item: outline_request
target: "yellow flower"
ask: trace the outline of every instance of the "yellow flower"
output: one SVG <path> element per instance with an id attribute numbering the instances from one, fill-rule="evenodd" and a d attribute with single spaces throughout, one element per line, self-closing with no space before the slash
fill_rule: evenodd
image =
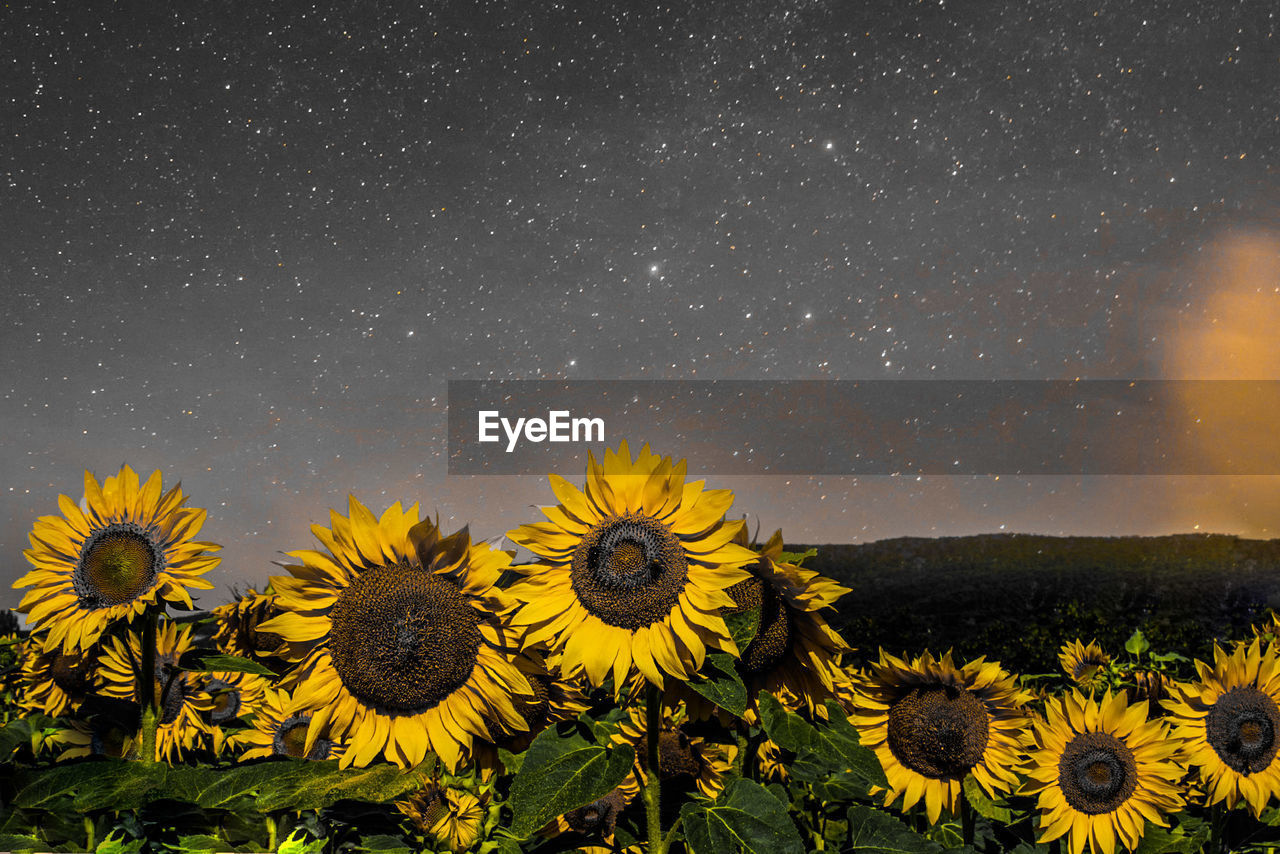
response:
<path id="1" fill-rule="evenodd" d="M 1192 684 L 1169 684 L 1170 699 L 1164 701 L 1175 736 L 1184 740 L 1189 764 L 1196 766 L 1210 805 L 1224 801 L 1229 809 L 1244 800 L 1256 817 L 1280 791 L 1280 762 L 1276 762 L 1280 733 L 1280 660 L 1272 644 L 1263 649 L 1257 637 L 1249 645 L 1238 644 L 1230 655 L 1215 644 L 1213 666 L 1197 660 L 1195 665 L 1199 679 Z"/>
<path id="2" fill-rule="evenodd" d="M 1080 640 L 1076 640 L 1065 644 L 1060 649 L 1059 658 L 1062 668 L 1075 683 L 1087 689 L 1100 685 L 1102 681 L 1102 672 L 1112 659 L 1094 639 L 1087 645 L 1082 644 Z"/>
<path id="3" fill-rule="evenodd" d="M 97 716 L 92 721 L 70 720 L 67 727 L 58 728 L 45 741 L 45 745 L 51 749 L 61 748 L 57 761 L 94 756 L 105 756 L 115 758 L 125 758 L 133 752 L 135 731 L 128 731 L 117 722 L 109 720 L 104 716 Z"/>
<path id="4" fill-rule="evenodd" d="M 565 678 L 555 663 L 546 660 L 535 650 L 526 650 L 515 657 L 515 664 L 525 676 L 533 691 L 532 695 L 513 693 L 510 699 L 516 711 L 528 726 L 528 730 L 498 739 L 502 746 L 514 753 L 525 751 L 536 736 L 552 723 L 575 718 L 591 706 L 579 682 Z"/>
<path id="5" fill-rule="evenodd" d="M 398 810 L 408 817 L 418 832 L 429 837 L 443 850 L 451 852 L 466 852 L 480 842 L 488 798 L 484 792 L 479 796 L 463 789 L 456 788 L 431 780 L 405 800 L 394 803 Z"/>
<path id="6" fill-rule="evenodd" d="M 279 612 L 274 605 L 274 595 L 269 593 L 259 593 L 251 587 L 247 592 L 234 601 L 214 608 L 211 613 L 215 620 L 213 639 L 216 646 L 226 654 L 259 660 L 275 655 L 282 642 L 279 637 L 259 631 L 260 624 Z"/>
<path id="7" fill-rule="evenodd" d="M 760 778 L 767 781 L 786 782 L 789 778 L 789 772 L 786 764 L 783 760 L 782 748 L 771 740 L 766 740 L 760 743 L 757 756 L 757 767 L 760 773 Z"/>
<path id="8" fill-rule="evenodd" d="M 119 620 L 131 620 L 159 602 L 167 601 L 193 607 L 188 589 L 211 589 L 214 585 L 200 576 L 219 564 L 219 558 L 208 554 L 221 546 L 192 540 L 205 520 L 205 510 L 181 507 L 186 499 L 178 485 L 161 495 L 161 473 L 157 470 L 141 487 L 136 472 L 124 465 L 117 476 L 106 478 L 101 487 L 90 472 L 85 473 L 85 498 L 79 506 L 65 494 L 58 499 L 62 516 L 39 517 L 29 537 L 32 547 L 23 553 L 34 568 L 15 583 L 14 588 L 31 587 L 17 609 L 28 614 L 33 626 L 48 630 L 44 648 L 70 652 L 94 644 L 108 626 Z"/>
<path id="9" fill-rule="evenodd" d="M 909 663 L 881 651 L 879 662 L 870 664 L 866 677 L 855 688 L 852 722 L 858 728 L 862 743 L 877 753 L 890 787 L 885 799 L 885 806 L 902 796 L 901 810 L 907 811 L 923 798 L 930 823 L 936 823 L 943 808 L 956 815 L 964 779 L 970 774 L 992 798 L 1011 790 L 1019 781 L 1015 771 L 1026 736 L 1027 718 L 1022 706 L 1030 697 L 999 664 L 979 658 L 957 669 L 949 652 L 937 661 L 928 652 Z"/>
<path id="10" fill-rule="evenodd" d="M 578 851 L 606 854 L 616 851 L 614 835 L 618 819 L 640 790 L 640 784 L 634 772 L 625 778 L 621 784 L 603 797 L 558 817 L 539 833 L 545 837 L 554 838 L 566 834 L 577 834 L 589 840 L 602 840 L 608 847 L 589 845 L 578 847 Z"/>
<path id="11" fill-rule="evenodd" d="M 159 718 L 157 730 L 157 755 L 166 762 L 182 758 L 183 751 L 197 748 L 212 732 L 203 714 L 212 710 L 213 700 L 204 689 L 198 674 L 177 670 L 177 662 L 191 647 L 192 626 L 178 627 L 173 621 L 161 620 L 156 632 L 155 701 Z M 130 630 L 126 643 L 115 637 L 108 638 L 100 663 L 101 693 L 106 696 L 130 700 L 140 699 L 137 676 L 142 658 L 142 642 L 139 633 Z"/>
<path id="12" fill-rule="evenodd" d="M 430 750 L 452 770 L 468 758 L 475 738 L 491 740 L 490 724 L 512 733 L 526 728 L 509 697 L 533 692 L 512 659 L 518 643 L 505 618 L 513 603 L 496 584 L 511 555 L 471 541 L 466 529 L 444 539 L 431 520 L 419 522 L 417 504 L 404 512 L 397 501 L 379 519 L 352 496 L 347 517 L 331 512 L 332 528 L 311 527 L 326 551 L 300 550 L 288 554 L 301 563 L 284 567 L 293 575 L 272 577 L 277 605 L 284 613 L 260 624 L 258 630 L 276 634 L 297 650 L 308 649 L 297 670 L 295 698 L 302 708 L 314 710 L 308 742 L 326 726 L 348 745 L 341 766 L 366 765 L 380 755 L 406 768 L 418 765 Z"/>
<path id="13" fill-rule="evenodd" d="M 705 797 L 714 799 L 724 787 L 738 753 L 737 745 L 711 742 L 686 731 L 685 724 L 690 721 L 684 703 L 672 705 L 664 703 L 658 740 L 658 766 L 661 781 L 681 781 L 690 788 L 694 787 Z M 647 782 L 647 770 L 642 767 L 649 742 L 644 708 L 632 706 L 628 712 L 628 718 L 622 721 L 617 732 L 611 739 L 616 744 L 631 744 L 636 752 L 636 763 L 633 773 L 641 786 Z"/>
<path id="14" fill-rule="evenodd" d="M 313 715 L 301 709 L 287 690 L 268 686 L 264 689 L 262 697 L 251 713 L 251 728 L 234 733 L 225 739 L 227 746 L 234 750 L 244 749 L 241 761 L 275 756 L 324 760 L 339 758 L 344 752 L 346 746 L 332 739 L 328 731 L 323 729 L 310 738 L 311 744 L 307 745 Z"/>
<path id="15" fill-rule="evenodd" d="M 216 672 L 202 675 L 201 686 L 211 699 L 210 720 L 215 726 L 223 726 L 250 715 L 265 699 L 265 692 L 272 685 L 264 676 L 237 672 Z"/>
<path id="16" fill-rule="evenodd" d="M 512 621 L 527 628 L 525 646 L 545 643 L 562 656 L 561 666 L 569 678 L 584 672 L 591 685 L 598 686 L 612 673 L 615 695 L 621 693 L 634 666 L 649 682 L 662 688 L 665 674 L 688 680 L 702 666 L 708 646 L 737 653 L 719 610 L 734 605 L 724 589 L 750 576 L 741 566 L 756 560 L 756 554 L 732 541 L 745 523 L 723 519 L 734 497 L 728 490 L 704 490 L 702 481 L 685 483 L 686 462 L 653 455 L 646 444 L 634 462 L 625 441 L 616 453 L 606 450 L 602 466 L 590 454 L 584 491 L 551 474 L 550 485 L 560 504 L 541 508 L 550 522 L 520 526 L 507 536 L 542 559 L 539 564 L 513 567 L 525 576 L 510 589 L 521 604 Z"/>
<path id="17" fill-rule="evenodd" d="M 84 651 L 63 652 L 60 647 L 44 652 L 42 637 L 27 638 L 21 669 L 22 707 L 55 717 L 76 711 L 87 695 L 93 692 L 98 650 L 96 645 Z"/>
<path id="18" fill-rule="evenodd" d="M 810 570 L 780 562 L 783 545 L 780 529 L 765 544 L 757 561 L 745 567 L 752 577 L 734 585 L 727 592 L 736 604 L 723 613 L 728 614 L 759 608 L 760 613 L 755 636 L 742 653 L 739 669 L 745 677 L 749 697 L 753 703 L 761 690 L 797 701 L 811 712 L 825 717 L 824 700 L 836 697 L 836 683 L 840 678 L 839 657 L 851 650 L 837 632 L 831 629 L 817 611 L 830 606 L 849 589 Z"/>
<path id="19" fill-rule="evenodd" d="M 1168 737 L 1168 727 L 1161 720 L 1147 721 L 1148 703 L 1127 704 L 1124 695 L 1107 692 L 1099 703 L 1074 689 L 1069 696 L 1051 699 L 1047 705 L 1047 719 L 1034 724 L 1035 747 L 1030 753 L 1026 768 L 1029 779 L 1021 791 L 1038 796 L 1037 805 L 1041 812 L 1039 843 L 1045 843 L 1069 834 L 1068 847 L 1071 854 L 1080 854 L 1087 843 L 1092 854 L 1113 854 L 1118 843 L 1131 850 L 1136 848 L 1144 834 L 1146 821 L 1165 826 L 1164 816 L 1182 809 L 1183 803 L 1178 784 L 1184 771 L 1172 758 L 1180 748 L 1177 740 Z"/>

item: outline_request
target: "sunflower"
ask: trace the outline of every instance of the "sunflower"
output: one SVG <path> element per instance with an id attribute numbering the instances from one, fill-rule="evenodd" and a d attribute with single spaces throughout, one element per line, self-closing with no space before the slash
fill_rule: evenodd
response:
<path id="1" fill-rule="evenodd" d="M 685 484 L 686 462 L 653 455 L 645 444 L 634 463 L 625 441 L 616 453 L 606 450 L 602 466 L 590 453 L 584 492 L 554 474 L 550 476 L 551 488 L 560 504 L 542 508 L 550 523 L 524 525 L 508 533 L 508 538 L 542 558 L 538 564 L 512 567 L 525 576 L 510 589 L 521 604 L 512 621 L 527 628 L 525 646 L 546 643 L 562 655 L 562 669 L 570 678 L 584 672 L 592 685 L 599 687 L 612 672 L 615 696 L 621 693 L 633 666 L 651 683 L 662 688 L 665 673 L 687 680 L 701 667 L 708 647 L 737 652 L 718 610 L 735 605 L 724 589 L 751 577 L 741 566 L 757 559 L 757 555 L 733 541 L 745 523 L 723 519 L 734 497 L 728 490 L 703 490 L 703 480 Z"/>
<path id="2" fill-rule="evenodd" d="M 345 751 L 345 745 L 333 739 L 327 730 L 321 730 L 312 738 L 309 732 L 313 716 L 310 712 L 302 710 L 287 690 L 269 686 L 263 689 L 262 697 L 251 713 L 251 727 L 225 737 L 225 744 L 235 750 L 245 749 L 240 761 L 276 756 L 322 760 L 340 758 Z M 312 745 L 306 747 L 310 737 Z"/>
<path id="3" fill-rule="evenodd" d="M 126 758 L 133 752 L 136 730 L 128 731 L 117 723 L 98 717 L 88 720 L 70 719 L 67 726 L 56 729 L 46 740 L 45 744 L 52 749 L 61 748 L 57 761 L 94 756 L 102 756 L 114 758 Z"/>
<path id="4" fill-rule="evenodd" d="M 519 643 L 505 620 L 513 602 L 495 584 L 512 557 L 483 543 L 473 545 L 466 529 L 444 539 L 432 520 L 419 521 L 417 504 L 404 511 L 397 501 L 379 519 L 352 496 L 347 517 L 331 512 L 332 528 L 311 527 L 326 551 L 300 550 L 288 554 L 301 562 L 284 567 L 293 575 L 272 577 L 277 604 L 285 613 L 259 624 L 259 630 L 279 635 L 286 643 L 309 649 L 299 667 L 294 696 L 302 707 L 316 711 L 310 726 L 317 732 L 326 726 L 349 745 L 341 764 L 365 766 L 380 754 L 404 768 L 416 766 L 430 750 L 453 769 L 469 757 L 474 738 L 493 740 L 490 725 L 509 733 L 527 728 L 509 697 L 534 692 L 512 659 Z"/>
<path id="5" fill-rule="evenodd" d="M 870 665 L 868 674 L 856 688 L 852 718 L 863 744 L 876 752 L 889 782 L 885 806 L 903 795 L 902 810 L 907 811 L 923 797 L 930 823 L 936 823 L 944 807 L 955 815 L 964 779 L 970 774 L 992 798 L 1011 790 L 1019 779 L 1014 771 L 1025 739 L 1027 718 L 1022 706 L 1030 697 L 999 664 L 979 658 L 957 669 L 949 652 L 937 661 L 927 652 L 910 663 L 881 651 L 879 661 Z"/>
<path id="6" fill-rule="evenodd" d="M 174 758 L 181 759 L 183 751 L 197 748 L 212 732 L 203 715 L 213 709 L 213 700 L 204 688 L 200 675 L 178 669 L 177 662 L 191 647 L 192 626 L 181 627 L 168 619 L 160 621 L 156 633 L 156 660 L 153 690 L 159 719 L 156 734 L 157 756 L 167 762 Z M 126 644 L 116 637 L 110 637 L 104 648 L 99 667 L 100 691 L 104 696 L 128 700 L 140 700 L 138 685 L 143 650 L 140 633 L 129 631 Z"/>
<path id="7" fill-rule="evenodd" d="M 259 624 L 281 612 L 275 606 L 273 593 L 259 593 L 251 587 L 245 594 L 238 596 L 235 601 L 215 607 L 211 612 L 215 625 L 212 642 L 224 653 L 260 661 L 276 655 L 282 643 L 281 638 L 272 634 L 259 631 Z"/>
<path id="8" fill-rule="evenodd" d="M 810 570 L 782 562 L 783 534 L 778 530 L 763 547 L 758 560 L 746 567 L 751 577 L 732 586 L 727 591 L 736 605 L 723 611 L 727 615 L 760 608 L 756 634 L 742 654 L 738 667 L 745 679 L 749 698 L 756 698 L 761 690 L 800 701 L 811 713 L 825 716 L 824 700 L 835 697 L 835 682 L 840 678 L 838 662 L 841 655 L 851 650 L 837 632 L 831 629 L 817 611 L 832 604 L 849 589 Z"/>
<path id="9" fill-rule="evenodd" d="M 536 650 L 526 650 L 516 655 L 514 662 L 524 675 L 533 691 L 532 695 L 513 693 L 510 699 L 516 711 L 527 724 L 529 729 L 498 739 L 502 746 L 515 754 L 528 748 L 534 738 L 550 724 L 575 718 L 591 707 L 581 684 L 576 680 L 566 679 L 556 664 L 545 660 Z"/>
<path id="10" fill-rule="evenodd" d="M 216 672 L 203 675 L 201 687 L 211 697 L 212 705 L 209 714 L 210 722 L 215 726 L 221 727 L 252 714 L 265 699 L 265 692 L 272 684 L 263 676 L 238 672 Z"/>
<path id="11" fill-rule="evenodd" d="M 1077 639 L 1060 647 L 1059 660 L 1064 671 L 1076 684 L 1088 690 L 1101 686 L 1105 680 L 1105 669 L 1112 659 L 1095 640 L 1091 640 L 1087 646 Z"/>
<path id="12" fill-rule="evenodd" d="M 430 780 L 406 800 L 394 802 L 397 809 L 407 817 L 418 833 L 433 840 L 438 851 L 464 852 L 473 848 L 481 839 L 489 808 L 490 792 L 487 788 L 475 792 L 449 785 L 437 780 Z"/>
<path id="13" fill-rule="evenodd" d="M 48 628 L 44 647 L 50 650 L 60 645 L 66 653 L 93 644 L 110 624 L 122 619 L 130 620 L 164 600 L 193 608 L 188 589 L 211 589 L 214 585 L 200 576 L 216 566 L 220 559 L 208 553 L 221 546 L 192 540 L 206 519 L 205 510 L 182 507 L 186 499 L 179 484 L 162 495 L 159 469 L 140 487 L 138 475 L 126 464 L 115 477 L 107 477 L 101 487 L 90 472 L 85 473 L 85 497 L 79 506 L 65 494 L 57 499 L 63 515 L 39 517 L 29 537 L 32 547 L 23 553 L 35 569 L 16 581 L 14 587 L 33 587 L 24 596 L 17 610 L 28 614 L 32 627 Z"/>
<path id="14" fill-rule="evenodd" d="M 767 781 L 788 782 L 790 775 L 781 747 L 771 740 L 765 740 L 759 744 L 756 760 L 760 779 Z"/>
<path id="15" fill-rule="evenodd" d="M 558 817 L 540 832 L 543 837 L 553 838 L 568 834 L 574 834 L 592 841 L 602 841 L 609 847 L 599 847 L 588 844 L 577 849 L 584 852 L 612 852 L 616 850 L 614 835 L 618 820 L 640 790 L 641 785 L 634 772 L 626 777 L 621 784 L 604 796 Z"/>
<path id="16" fill-rule="evenodd" d="M 86 696 L 93 691 L 98 650 L 96 645 L 84 651 L 65 652 L 59 647 L 45 652 L 43 638 L 33 637 L 26 640 L 27 648 L 22 658 L 21 673 L 21 706 L 29 710 L 37 710 L 55 718 L 78 709 Z"/>
<path id="17" fill-rule="evenodd" d="M 1264 643 L 1270 643 L 1280 638 L 1280 615 L 1273 611 L 1270 615 L 1270 619 L 1261 624 L 1256 624 L 1251 627 L 1254 637 L 1258 638 Z"/>
<path id="18" fill-rule="evenodd" d="M 710 742 L 687 731 L 686 725 L 691 722 L 685 704 L 663 704 L 658 744 L 658 766 L 660 779 L 694 787 L 707 798 L 714 799 L 723 788 L 738 753 L 738 745 Z M 633 705 L 611 740 L 615 744 L 632 744 L 636 753 L 636 763 L 633 773 L 641 786 L 647 782 L 647 769 L 641 765 L 649 744 L 644 709 Z"/>
<path id="19" fill-rule="evenodd" d="M 1068 848 L 1072 854 L 1081 854 L 1087 842 L 1092 854 L 1113 854 L 1117 841 L 1129 850 L 1136 848 L 1144 833 L 1146 821 L 1165 826 L 1164 815 L 1180 810 L 1184 803 L 1177 784 L 1185 772 L 1172 758 L 1179 750 L 1178 740 L 1169 738 L 1168 726 L 1160 720 L 1147 721 L 1148 703 L 1127 704 L 1124 693 L 1112 695 L 1109 690 L 1098 702 L 1074 689 L 1070 695 L 1049 700 L 1046 710 L 1047 718 L 1034 724 L 1035 747 L 1030 752 L 1026 767 L 1029 778 L 1021 793 L 1038 796 L 1037 806 L 1041 811 L 1042 844 L 1069 834 Z"/>
<path id="20" fill-rule="evenodd" d="M 1190 684 L 1169 684 L 1170 699 L 1163 701 L 1176 736 L 1184 740 L 1189 764 L 1196 766 L 1211 805 L 1223 801 L 1232 809 L 1243 799 L 1257 817 L 1280 790 L 1280 762 L 1276 762 L 1280 735 L 1280 660 L 1273 645 L 1263 648 L 1257 637 L 1249 645 L 1238 644 L 1230 655 L 1215 644 L 1213 666 L 1196 660 L 1197 681 Z"/>

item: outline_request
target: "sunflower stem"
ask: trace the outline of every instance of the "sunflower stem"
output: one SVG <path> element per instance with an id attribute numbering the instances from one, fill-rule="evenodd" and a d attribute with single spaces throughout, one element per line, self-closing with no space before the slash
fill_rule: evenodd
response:
<path id="1" fill-rule="evenodd" d="M 83 818 L 83 824 L 85 829 L 86 839 L 85 851 L 94 851 L 96 848 L 96 843 L 95 824 L 93 818 L 86 814 Z"/>
<path id="2" fill-rule="evenodd" d="M 669 850 L 674 841 L 675 836 L 679 828 L 683 816 L 678 816 L 673 824 L 668 830 L 662 842 L 662 850 L 663 854 Z"/>
<path id="3" fill-rule="evenodd" d="M 975 822 L 974 811 L 972 806 L 962 791 L 959 798 L 960 804 L 960 814 L 962 829 L 962 844 L 968 846 L 972 846 L 974 841 L 975 829 Z"/>
<path id="4" fill-rule="evenodd" d="M 156 760 L 156 734 L 158 722 L 155 677 L 157 653 L 157 628 L 159 613 L 154 609 L 148 609 L 144 616 L 143 634 L 141 644 L 141 670 L 140 683 L 138 687 L 140 704 L 142 708 L 141 730 L 139 739 L 141 761 L 146 764 L 154 764 Z"/>
<path id="5" fill-rule="evenodd" d="M 276 851 L 278 847 L 278 831 L 277 824 L 273 816 L 266 814 L 264 818 L 268 834 L 268 850 L 272 852 Z"/>
<path id="6" fill-rule="evenodd" d="M 1210 835 L 1207 850 L 1214 853 L 1229 851 L 1225 829 L 1227 815 L 1221 801 L 1213 805 L 1211 809 Z"/>
<path id="7" fill-rule="evenodd" d="M 646 781 L 644 792 L 650 854 L 665 854 L 666 844 L 661 830 L 660 797 L 659 740 L 661 729 L 661 692 L 656 686 L 648 685 L 646 689 L 646 757 L 645 761 Z"/>

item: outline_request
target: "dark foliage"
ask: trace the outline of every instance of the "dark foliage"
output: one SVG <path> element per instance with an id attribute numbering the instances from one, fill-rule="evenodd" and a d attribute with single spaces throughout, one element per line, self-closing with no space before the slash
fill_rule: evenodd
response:
<path id="1" fill-rule="evenodd" d="M 1154 647 L 1209 659 L 1214 639 L 1248 637 L 1251 624 L 1267 619 L 1268 608 L 1280 606 L 1280 540 L 1250 540 L 1228 535 L 1182 535 L 1159 537 L 1060 537 L 1002 534 L 932 539 L 900 538 L 859 545 L 821 545 L 805 565 L 850 587 L 830 620 L 863 659 L 874 658 L 880 646 L 893 653 L 954 650 L 966 658 L 983 655 L 1021 673 L 1057 671 L 1057 652 L 1064 640 L 1097 638 L 1112 654 L 1122 651 L 1126 637 L 1141 628 Z"/>

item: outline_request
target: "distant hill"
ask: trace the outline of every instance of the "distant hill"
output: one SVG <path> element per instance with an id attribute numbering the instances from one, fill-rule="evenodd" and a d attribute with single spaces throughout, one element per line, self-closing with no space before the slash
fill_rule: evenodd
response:
<path id="1" fill-rule="evenodd" d="M 1056 671 L 1058 647 L 1067 640 L 1096 638 L 1115 653 L 1135 628 L 1142 628 L 1156 648 L 1207 657 L 1214 639 L 1250 635 L 1250 625 L 1267 617 L 1269 607 L 1280 608 L 1280 540 L 1250 540 L 1228 535 L 1196 534 L 1155 537 L 1059 537 L 1011 534 L 939 538 L 898 538 L 857 545 L 817 545 L 818 554 L 804 564 L 852 588 L 837 604 L 839 613 L 830 620 L 863 657 L 874 658 L 880 645 L 895 653 L 954 648 L 967 659 L 984 654 L 1022 672 Z M 787 545 L 788 550 L 802 550 L 810 546 Z"/>

